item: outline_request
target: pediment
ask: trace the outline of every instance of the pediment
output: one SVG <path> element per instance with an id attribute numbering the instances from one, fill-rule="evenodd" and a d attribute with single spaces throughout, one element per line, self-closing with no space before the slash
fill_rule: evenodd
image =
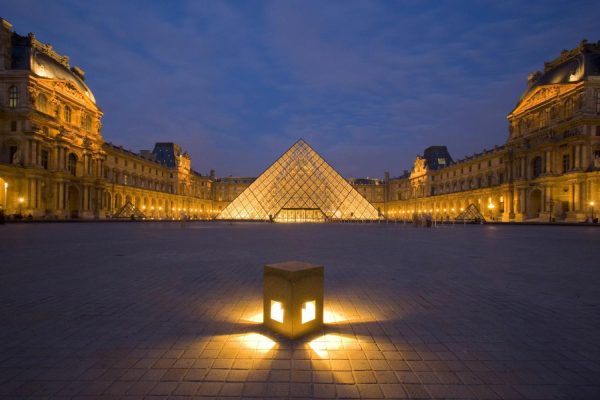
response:
<path id="1" fill-rule="evenodd" d="M 572 90 L 577 84 L 555 84 L 553 85 L 543 85 L 536 88 L 530 93 L 529 93 L 521 100 L 517 106 L 511 113 L 510 115 L 519 114 L 529 109 L 542 103 L 556 98 Z"/>

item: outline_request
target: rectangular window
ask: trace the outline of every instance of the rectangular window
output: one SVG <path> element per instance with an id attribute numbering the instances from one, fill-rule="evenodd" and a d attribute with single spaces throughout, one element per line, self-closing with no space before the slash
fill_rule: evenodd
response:
<path id="1" fill-rule="evenodd" d="M 48 169 L 48 155 L 49 155 L 48 151 L 44 150 L 42 150 L 41 153 L 41 164 L 44 169 Z"/>
<path id="2" fill-rule="evenodd" d="M 564 154 L 562 158 L 562 163 L 563 173 L 565 173 L 569 171 L 571 169 L 570 164 L 570 157 L 568 154 Z"/>

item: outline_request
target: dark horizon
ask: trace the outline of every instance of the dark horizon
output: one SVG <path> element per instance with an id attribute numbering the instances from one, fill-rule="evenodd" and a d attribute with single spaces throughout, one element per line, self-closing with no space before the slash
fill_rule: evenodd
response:
<path id="1" fill-rule="evenodd" d="M 504 143 L 508 134 L 506 115 L 514 108 L 526 86 L 527 75 L 561 54 L 561 50 L 576 47 L 582 39 L 598 40 L 594 19 L 600 10 L 599 3 L 585 1 L 540 3 L 422 2 L 346 2 L 342 3 L 280 2 L 240 3 L 218 2 L 178 2 L 173 4 L 137 2 L 55 2 L 51 8 L 37 1 L 6 1 L 1 16 L 13 24 L 14 31 L 22 35 L 33 32 L 40 41 L 52 44 L 58 53 L 69 56 L 72 64 L 86 70 L 86 80 L 104 113 L 102 134 L 106 141 L 137 152 L 154 147 L 155 142 L 177 142 L 191 155 L 194 169 L 204 174 L 214 168 L 218 176 L 257 176 L 298 139 L 303 137 L 345 177 L 381 177 L 386 170 L 394 177 L 411 168 L 414 157 L 431 145 L 446 145 L 454 160 Z"/>

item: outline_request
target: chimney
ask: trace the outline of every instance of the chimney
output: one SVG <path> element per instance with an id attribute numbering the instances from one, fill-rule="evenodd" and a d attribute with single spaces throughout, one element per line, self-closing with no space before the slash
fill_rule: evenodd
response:
<path id="1" fill-rule="evenodd" d="M 11 69 L 12 61 L 12 24 L 5 20 L 0 17 L 0 70 L 6 70 Z"/>

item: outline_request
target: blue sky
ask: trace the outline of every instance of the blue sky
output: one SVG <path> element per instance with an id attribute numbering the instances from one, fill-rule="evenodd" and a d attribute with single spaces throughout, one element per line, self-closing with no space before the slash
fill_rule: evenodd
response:
<path id="1" fill-rule="evenodd" d="M 506 115 L 511 111 L 525 87 L 527 73 L 543 68 L 543 62 L 558 56 L 562 49 L 576 47 L 581 39 L 600 40 L 597 18 L 600 13 L 600 2 L 594 1 L 340 1 L 210 1 L 4 1 L 0 13 L 21 35 L 32 32 L 86 71 L 87 81 L 104 113 L 103 138 L 135 151 L 152 147 L 155 141 L 176 141 L 191 154 L 194 169 L 204 173 L 213 168 L 221 175 L 256 176 L 301 136 L 346 177 L 381 176 L 385 170 L 396 176 L 411 167 L 415 156 L 429 145 L 447 145 L 454 159 L 505 142 L 507 134 Z"/>

